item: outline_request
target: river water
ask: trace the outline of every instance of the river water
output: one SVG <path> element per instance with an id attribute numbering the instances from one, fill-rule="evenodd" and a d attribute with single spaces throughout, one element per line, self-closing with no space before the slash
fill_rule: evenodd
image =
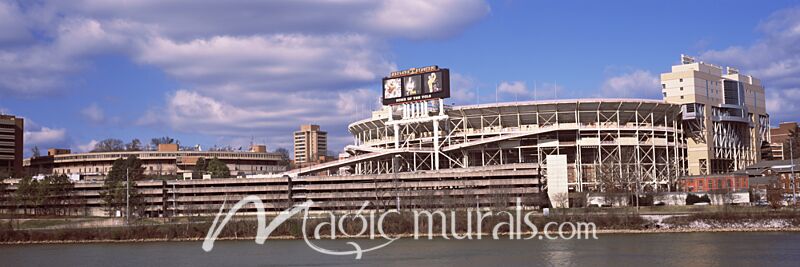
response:
<path id="1" fill-rule="evenodd" d="M 347 266 L 356 265 L 373 266 L 522 266 L 779 266 L 800 266 L 800 233 L 680 233 L 676 234 L 614 234 L 598 235 L 598 240 L 423 240 L 401 239 L 382 249 L 366 253 L 361 260 L 354 260 L 354 256 L 333 256 L 320 254 L 307 246 L 303 240 L 268 240 L 263 246 L 251 241 L 218 241 L 211 252 L 204 252 L 201 248 L 201 242 L 171 242 L 92 244 L 0 245 L 0 266 Z M 364 248 L 378 244 L 369 240 L 327 240 L 314 242 L 319 246 L 334 249 L 352 248 L 344 243 L 355 241 Z"/>

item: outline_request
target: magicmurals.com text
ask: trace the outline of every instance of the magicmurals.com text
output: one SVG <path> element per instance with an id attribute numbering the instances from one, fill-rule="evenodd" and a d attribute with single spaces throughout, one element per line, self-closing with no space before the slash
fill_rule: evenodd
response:
<path id="1" fill-rule="evenodd" d="M 213 250 L 215 241 L 225 226 L 239 210 L 248 205 L 253 205 L 257 211 L 256 215 L 257 223 L 255 242 L 263 245 L 272 232 L 286 221 L 299 213 L 304 212 L 301 225 L 303 239 L 310 248 L 323 254 L 345 256 L 354 255 L 356 259 L 362 259 L 362 254 L 384 248 L 401 237 L 391 236 L 384 231 L 384 221 L 387 216 L 402 214 L 397 210 L 389 210 L 382 212 L 367 209 L 369 202 L 364 202 L 359 210 L 347 213 L 321 212 L 310 215 L 309 211 L 315 202 L 310 200 L 293 206 L 281 212 L 267 225 L 265 204 L 256 196 L 247 196 L 231 207 L 226 213 L 223 205 L 213 222 L 202 245 L 204 251 L 209 252 Z M 463 240 L 490 238 L 495 240 L 505 238 L 516 240 L 553 240 L 557 239 L 570 240 L 574 239 L 583 240 L 597 239 L 595 224 L 590 222 L 547 222 L 541 231 L 531 219 L 538 214 L 533 210 L 524 213 L 518 197 L 515 209 L 508 211 L 482 211 L 478 209 L 467 209 L 464 220 L 458 220 L 456 211 L 437 210 L 433 211 L 413 210 L 413 239 L 430 238 L 435 238 Z M 334 240 L 338 238 L 353 238 L 345 243 L 352 246 L 353 250 L 330 250 L 317 245 L 311 240 L 320 240 L 325 238 Z M 385 241 L 375 246 L 364 248 L 354 240 L 366 238 L 372 240 L 380 239 Z M 312 236 L 308 234 L 307 221 L 312 217 L 324 221 L 315 225 Z M 491 235 L 483 232 L 487 218 L 503 218 L 491 225 Z"/>

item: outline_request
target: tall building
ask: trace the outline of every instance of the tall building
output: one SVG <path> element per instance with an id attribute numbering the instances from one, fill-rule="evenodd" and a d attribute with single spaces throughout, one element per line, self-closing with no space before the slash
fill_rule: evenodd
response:
<path id="1" fill-rule="evenodd" d="M 23 167 L 22 163 L 23 159 L 23 145 L 24 119 L 13 116 L 0 114 L 0 174 L 4 175 L 8 174 L 20 176 L 23 172 Z"/>
<path id="2" fill-rule="evenodd" d="M 779 124 L 779 127 L 770 129 L 770 133 L 771 137 L 770 150 L 771 158 L 775 160 L 784 160 L 789 159 L 789 155 L 784 155 L 785 148 L 788 145 L 789 139 L 795 137 L 797 133 L 800 128 L 797 122 L 785 122 Z"/>
<path id="3" fill-rule="evenodd" d="M 320 125 L 301 125 L 300 131 L 294 132 L 294 161 L 298 164 L 320 162 L 326 154 L 327 148 L 327 133 L 320 130 Z"/>
<path id="4" fill-rule="evenodd" d="M 686 132 L 688 169 L 690 175 L 700 175 L 725 173 L 741 169 L 757 162 L 761 159 L 761 149 L 769 146 L 769 116 L 766 112 L 765 92 L 760 80 L 748 75 L 741 74 L 736 68 L 726 67 L 724 73 L 722 67 L 702 62 L 697 62 L 694 58 L 682 55 L 681 64 L 673 66 L 671 72 L 661 74 L 662 93 L 665 102 L 681 105 L 684 128 Z"/>

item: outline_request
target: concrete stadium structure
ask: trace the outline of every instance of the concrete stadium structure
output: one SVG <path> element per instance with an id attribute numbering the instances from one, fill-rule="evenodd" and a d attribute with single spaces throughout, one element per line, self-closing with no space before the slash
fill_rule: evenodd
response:
<path id="1" fill-rule="evenodd" d="M 410 172 L 414 173 L 493 166 L 508 169 L 523 166 L 537 170 L 539 175 L 547 175 L 547 155 L 566 155 L 568 160 L 568 185 L 570 191 L 579 192 L 599 189 L 598 176 L 613 175 L 617 177 L 638 177 L 643 190 L 655 191 L 672 190 L 680 177 L 686 174 L 685 145 L 681 123 L 680 106 L 655 100 L 621 99 L 582 99 L 567 100 L 519 102 L 450 107 L 438 111 L 435 106 L 402 107 L 400 111 L 385 109 L 374 114 L 372 118 L 350 124 L 349 129 L 354 137 L 354 144 L 345 148 L 352 156 L 347 159 L 293 171 L 294 176 L 323 172 L 331 173 L 342 172 L 358 175 L 368 175 Z M 415 114 L 402 114 L 404 109 L 420 110 Z"/>

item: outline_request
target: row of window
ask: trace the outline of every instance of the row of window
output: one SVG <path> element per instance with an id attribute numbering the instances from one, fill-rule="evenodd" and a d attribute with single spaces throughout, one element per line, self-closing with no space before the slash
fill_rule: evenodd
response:
<path id="1" fill-rule="evenodd" d="M 95 167 L 94 170 L 95 173 L 100 173 L 101 171 L 104 173 L 110 171 L 110 168 L 105 167 L 103 168 Z M 84 168 L 79 168 L 79 172 L 83 173 L 92 172 L 92 168 L 88 167 Z M 265 170 L 265 166 L 256 166 L 255 170 L 263 171 Z M 150 166 L 146 169 L 152 172 L 157 170 L 159 170 L 154 168 L 154 166 Z M 67 168 L 63 173 L 67 174 L 71 174 L 71 169 Z M 234 168 L 235 172 L 241 170 L 237 164 Z M 59 172 L 58 168 L 54 171 L 59 174 Z M 250 169 L 251 170 L 253 170 L 252 165 Z M 245 171 L 249 168 L 244 168 Z M 271 166 L 274 167 L 276 166 Z M 274 169 L 276 168 L 271 168 Z"/>

